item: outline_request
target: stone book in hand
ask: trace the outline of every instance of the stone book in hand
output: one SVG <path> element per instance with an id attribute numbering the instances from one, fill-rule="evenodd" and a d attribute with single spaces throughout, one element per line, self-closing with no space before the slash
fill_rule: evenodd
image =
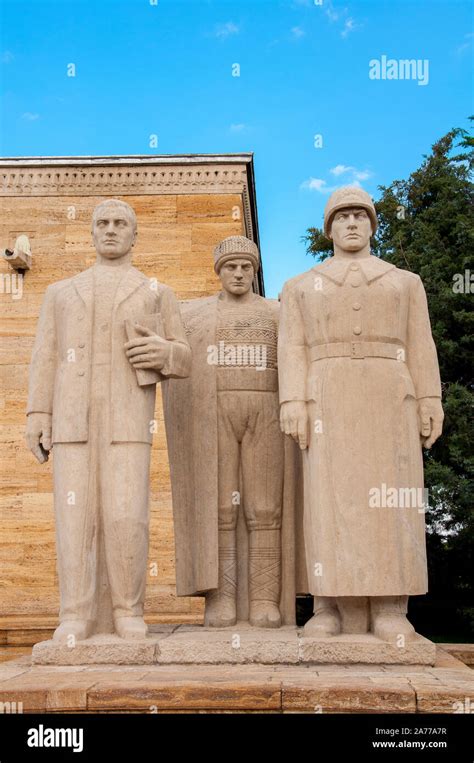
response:
<path id="1" fill-rule="evenodd" d="M 136 327 L 141 326 L 148 328 L 161 337 L 165 339 L 162 319 L 159 313 L 150 314 L 131 320 L 126 320 L 124 322 L 127 341 L 134 339 L 143 337 L 143 335 Z M 139 386 L 144 386 L 161 382 L 163 378 L 159 371 L 155 371 L 150 369 L 135 369 Z"/>

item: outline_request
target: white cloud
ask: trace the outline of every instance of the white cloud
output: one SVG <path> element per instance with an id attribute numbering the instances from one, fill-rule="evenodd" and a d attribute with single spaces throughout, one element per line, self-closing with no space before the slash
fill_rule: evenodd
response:
<path id="1" fill-rule="evenodd" d="M 292 32 L 293 37 L 297 39 L 302 37 L 305 36 L 305 32 L 301 27 L 297 26 L 291 29 L 291 34 Z"/>
<path id="2" fill-rule="evenodd" d="M 372 173 L 367 170 L 363 170 L 365 171 L 356 171 L 354 172 L 354 176 L 357 181 L 363 181 L 371 177 Z"/>
<path id="3" fill-rule="evenodd" d="M 341 33 L 341 37 L 345 38 L 346 37 L 352 32 L 356 30 L 356 29 L 360 27 L 352 18 L 349 18 L 345 20 L 343 31 L 342 29 Z"/>
<path id="4" fill-rule="evenodd" d="M 326 10 L 326 15 L 329 19 L 332 22 L 336 22 L 340 17 L 340 13 L 336 11 L 335 10 L 331 2 L 330 2 Z"/>
<path id="5" fill-rule="evenodd" d="M 331 186 L 327 185 L 327 181 L 323 179 L 315 178 L 311 178 L 303 182 L 300 186 L 301 189 L 307 190 L 314 191 L 324 194 L 329 194 L 338 189 L 344 186 L 340 185 L 335 185 Z M 353 182 L 345 184 L 344 188 L 345 187 L 356 187 L 360 188 L 361 184 L 356 179 Z"/>
<path id="6" fill-rule="evenodd" d="M 220 39 L 225 39 L 232 35 L 238 34 L 241 27 L 230 21 L 225 23 L 217 25 L 215 29 L 215 36 Z"/>
<path id="7" fill-rule="evenodd" d="M 27 121 L 35 121 L 40 118 L 39 117 L 40 115 L 36 113 L 28 112 L 24 112 L 21 118 Z"/>
<path id="8" fill-rule="evenodd" d="M 230 127 L 230 131 L 233 132 L 241 132 L 245 130 L 247 126 L 243 123 L 239 123 L 237 124 L 231 124 Z"/>
<path id="9" fill-rule="evenodd" d="M 336 10 L 330 1 L 326 8 L 325 13 L 331 23 L 341 22 L 343 25 L 339 35 L 343 38 L 346 38 L 349 34 L 357 29 L 361 28 L 362 25 L 357 23 L 352 17 L 348 17 L 348 8 L 346 7 Z"/>
<path id="10" fill-rule="evenodd" d="M 472 42 L 474 37 L 474 33 L 469 33 L 464 36 L 464 38 L 465 42 L 464 42 L 456 48 L 456 52 L 459 56 L 460 55 L 470 48 L 472 46 Z"/>
<path id="11" fill-rule="evenodd" d="M 345 186 L 362 187 L 361 182 L 367 179 L 373 175 L 372 171 L 366 170 L 360 171 L 353 167 L 342 164 L 339 164 L 329 170 L 330 174 L 337 178 L 341 177 L 340 185 L 329 185 L 325 179 L 311 177 L 300 184 L 300 188 L 305 190 L 314 191 L 323 194 L 327 194 L 331 193 L 343 185 Z M 348 175 L 348 177 L 343 179 L 342 175 Z"/>
<path id="12" fill-rule="evenodd" d="M 300 188 L 312 191 L 316 191 L 320 193 L 330 193 L 335 187 L 328 187 L 327 183 L 324 179 L 316 178 L 311 177 L 300 185 Z"/>
<path id="13" fill-rule="evenodd" d="M 362 181 L 367 179 L 372 176 L 372 172 L 366 169 L 364 170 L 358 170 L 352 166 L 348 166 L 341 164 L 339 164 L 334 167 L 330 169 L 330 173 L 337 177 L 343 174 L 351 173 L 353 181 Z"/>
<path id="14" fill-rule="evenodd" d="M 330 171 L 333 175 L 338 176 L 354 169 L 353 167 L 347 166 L 342 164 L 340 164 L 331 169 L 330 170 Z"/>

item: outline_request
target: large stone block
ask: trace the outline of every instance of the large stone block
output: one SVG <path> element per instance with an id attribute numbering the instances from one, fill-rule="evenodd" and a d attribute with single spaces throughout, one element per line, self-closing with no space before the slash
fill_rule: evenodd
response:
<path id="1" fill-rule="evenodd" d="M 72 647 L 57 644 L 51 640 L 34 645 L 32 659 L 34 664 L 69 665 L 110 663 L 131 664 L 221 664 L 240 664 L 351 665 L 355 664 L 374 665 L 434 665 L 436 658 L 436 645 L 419 635 L 403 649 L 390 645 L 371 635 L 345 635 L 320 639 L 303 637 L 301 630 L 291 626 L 274 629 L 256 628 L 239 621 L 235 626 L 224 628 L 208 628 L 198 625 L 181 625 L 151 626 L 148 639 L 137 641 L 125 641 L 114 635 L 97 635 Z"/>

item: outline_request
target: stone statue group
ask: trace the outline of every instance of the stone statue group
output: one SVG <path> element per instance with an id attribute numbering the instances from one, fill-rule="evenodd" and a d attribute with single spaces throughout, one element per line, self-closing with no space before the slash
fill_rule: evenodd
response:
<path id="1" fill-rule="evenodd" d="M 223 287 L 218 295 L 178 304 L 171 288 L 151 280 L 131 265 L 138 224 L 133 209 L 122 201 L 106 200 L 93 209 L 92 232 L 97 258 L 92 268 L 47 287 L 31 361 L 26 435 L 30 449 L 42 464 L 54 452 L 54 494 L 60 598 L 60 623 L 54 641 L 83 640 L 98 632 L 115 632 L 124 639 L 141 639 L 148 635 L 143 615 L 147 571 L 149 476 L 156 384 L 162 383 L 172 487 L 178 596 L 205 595 L 205 626 L 226 627 L 247 619 L 252 626 L 271 628 L 295 622 L 295 594 L 308 593 L 314 596 L 314 614 L 305 627 L 305 635 L 326 639 L 341 633 L 368 633 L 400 645 L 416 635 L 406 616 L 408 596 L 427 592 L 422 446 L 429 448 L 441 434 L 443 417 L 439 368 L 421 279 L 370 254 L 370 239 L 378 224 L 371 196 L 358 188 L 345 186 L 331 195 L 325 209 L 324 232 L 333 242 L 335 255 L 285 283 L 280 302 L 258 296 L 251 288 L 261 260 L 257 246 L 243 235 L 226 238 L 214 250 L 214 267 Z"/>

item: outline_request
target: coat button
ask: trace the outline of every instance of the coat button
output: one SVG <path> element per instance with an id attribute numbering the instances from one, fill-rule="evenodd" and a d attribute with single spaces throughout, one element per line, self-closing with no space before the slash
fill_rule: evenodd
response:
<path id="1" fill-rule="evenodd" d="M 353 304 L 353 308 L 356 312 L 357 311 L 361 309 L 361 304 L 357 302 Z"/>
<path id="2" fill-rule="evenodd" d="M 85 375 L 85 371 L 83 370 L 79 370 L 77 373 L 77 375 L 81 377 Z"/>
<path id="3" fill-rule="evenodd" d="M 77 317 L 78 321 L 82 321 L 84 318 L 85 317 L 84 314 L 79 314 Z"/>
<path id="4" fill-rule="evenodd" d="M 355 326 L 353 329 L 353 333 L 356 335 L 360 335 L 362 332 L 362 330 L 360 326 Z"/>
<path id="5" fill-rule="evenodd" d="M 84 349 L 85 347 L 85 343 L 79 343 L 78 347 L 81 349 Z"/>

